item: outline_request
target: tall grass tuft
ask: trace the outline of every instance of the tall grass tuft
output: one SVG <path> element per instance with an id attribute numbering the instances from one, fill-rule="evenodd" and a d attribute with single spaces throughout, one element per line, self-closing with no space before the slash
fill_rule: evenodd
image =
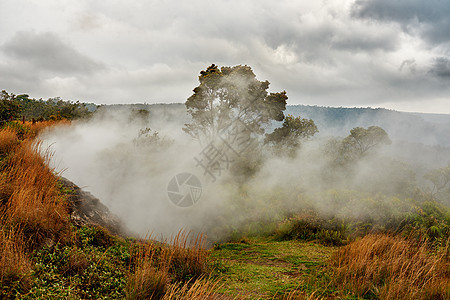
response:
<path id="1" fill-rule="evenodd" d="M 171 248 L 172 254 L 170 271 L 177 281 L 187 282 L 188 281 L 199 278 L 208 271 L 207 258 L 207 252 L 205 248 L 206 242 L 206 237 L 202 234 L 198 234 L 192 238 L 190 232 L 180 231 L 175 237 L 172 242 Z"/>
<path id="2" fill-rule="evenodd" d="M 166 269 L 162 269 L 160 270 L 156 267 L 149 261 L 141 261 L 133 274 L 128 275 L 128 282 L 126 290 L 127 299 L 134 299 L 138 300 L 143 299 L 161 299 L 166 292 L 169 281 L 169 276 Z"/>
<path id="3" fill-rule="evenodd" d="M 57 178 L 53 172 L 48 166 L 47 163 L 50 158 L 50 153 L 46 151 L 42 157 L 39 144 L 28 140 L 23 140 L 20 145 L 15 148 L 8 158 L 8 164 L 5 171 L 6 178 L 12 187 L 12 193 L 6 204 L 6 221 L 11 224 L 20 226 L 28 238 L 32 247 L 41 245 L 45 239 L 58 240 L 66 240 L 70 235 L 70 228 L 66 201 L 61 195 L 57 187 Z"/>
<path id="4" fill-rule="evenodd" d="M 200 287 L 195 287 L 191 289 L 191 285 L 201 284 L 195 280 L 202 278 L 208 273 L 207 252 L 205 248 L 206 238 L 201 234 L 191 237 L 191 234 L 181 230 L 172 240 L 165 243 L 154 242 L 149 239 L 147 243 L 135 246 L 129 271 L 127 288 L 126 289 L 127 299 L 160 299 L 169 293 L 175 295 L 193 294 Z M 169 299 L 190 299 L 188 298 L 166 298 Z M 182 286 L 175 284 L 173 282 L 179 282 Z"/>
<path id="5" fill-rule="evenodd" d="M 230 299 L 229 297 L 217 295 L 216 292 L 221 286 L 218 281 L 213 281 L 201 277 L 193 282 L 188 282 L 181 285 L 176 284 L 172 284 L 162 299 L 163 300 L 175 300 L 206 299 Z"/>
<path id="6" fill-rule="evenodd" d="M 450 268 L 448 252 L 450 239 L 448 239 L 445 247 L 436 253 L 431 253 L 425 242 L 419 243 L 393 236 L 377 234 L 378 235 L 369 235 L 342 248 L 333 257 L 331 263 L 335 270 L 336 283 L 350 289 L 361 296 L 376 297 L 383 299 L 450 299 Z"/>
<path id="7" fill-rule="evenodd" d="M 31 286 L 31 278 L 30 276 L 32 267 L 28 258 L 24 251 L 24 247 L 21 232 L 15 228 L 6 229 L 3 225 L 0 231 L 0 299 L 7 299 L 12 298 L 12 290 L 19 290 L 25 293 Z"/>
<path id="8" fill-rule="evenodd" d="M 170 264 L 171 254 L 167 247 L 162 247 L 152 242 L 141 244 L 139 244 L 132 248 L 131 258 L 129 274 L 127 279 L 126 294 L 126 299 L 159 299 L 165 294 L 169 281 L 169 276 L 168 271 Z"/>
<path id="9" fill-rule="evenodd" d="M 0 157 L 4 157 L 5 156 L 10 152 L 17 146 L 19 141 L 17 136 L 14 130 L 7 128 L 5 129 L 0 131 Z"/>

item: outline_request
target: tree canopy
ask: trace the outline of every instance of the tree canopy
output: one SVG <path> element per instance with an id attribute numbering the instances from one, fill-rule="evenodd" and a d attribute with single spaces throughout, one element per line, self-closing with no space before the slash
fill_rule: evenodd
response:
<path id="1" fill-rule="evenodd" d="M 18 118 L 24 116 L 27 120 L 36 119 L 71 119 L 84 117 L 90 114 L 86 103 L 66 101 L 58 97 L 46 100 L 30 98 L 27 94 L 16 95 L 11 93 L 11 94 L 3 90 L 0 95 L 0 120 L 5 120 L 11 118 L 9 117 Z"/>
<path id="2" fill-rule="evenodd" d="M 327 143 L 326 150 L 325 152 L 331 160 L 334 167 L 342 167 L 346 168 L 352 166 L 353 163 L 369 154 L 378 147 L 391 144 L 391 140 L 385 130 L 377 126 L 371 126 L 366 129 L 360 127 L 356 127 L 351 130 L 349 135 L 345 139 L 331 138 Z"/>
<path id="3" fill-rule="evenodd" d="M 313 120 L 301 118 L 300 116 L 296 117 L 289 115 L 284 119 L 283 126 L 279 128 L 275 128 L 273 132 L 269 134 L 266 134 L 265 143 L 274 145 L 278 150 L 286 150 L 289 152 L 299 147 L 300 143 L 300 139 L 309 138 L 319 131 Z"/>
<path id="4" fill-rule="evenodd" d="M 440 168 L 427 172 L 424 176 L 424 178 L 430 180 L 433 185 L 432 196 L 437 196 L 441 195 L 444 200 L 450 205 L 449 195 L 450 197 L 450 163 L 445 167 Z"/>
<path id="5" fill-rule="evenodd" d="M 345 148 L 353 152 L 358 156 L 363 156 L 372 149 L 382 145 L 388 145 L 392 143 L 389 137 L 385 130 L 380 127 L 376 126 L 371 126 L 366 129 L 359 127 L 354 128 L 350 131 L 350 135 L 346 137 L 343 141 L 344 147 Z"/>
<path id="6" fill-rule="evenodd" d="M 269 81 L 258 81 L 253 71 L 250 66 L 219 67 L 213 64 L 204 71 L 200 72 L 199 80 L 200 84 L 193 90 L 194 94 L 188 98 L 185 104 L 188 111 L 192 118 L 191 124 L 185 124 L 183 130 L 193 137 L 200 140 L 204 139 L 209 140 L 213 138 L 222 130 L 228 127 L 234 121 L 238 119 L 242 122 L 247 129 L 256 134 L 262 135 L 264 132 L 264 126 L 268 124 L 273 120 L 279 121 L 283 121 L 286 104 L 287 96 L 285 91 L 276 93 L 268 93 Z"/>
<path id="7" fill-rule="evenodd" d="M 11 95 L 7 93 L 7 92 L 3 90 L 0 95 L 0 120 L 2 121 L 7 120 L 12 117 L 12 118 L 16 118 L 19 117 L 22 110 L 23 109 L 19 102 L 17 101 L 15 96 L 11 94 Z"/>

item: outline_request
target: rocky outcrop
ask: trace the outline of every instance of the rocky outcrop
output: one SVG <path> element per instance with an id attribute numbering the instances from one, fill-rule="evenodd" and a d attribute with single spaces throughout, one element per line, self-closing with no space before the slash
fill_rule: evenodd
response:
<path id="1" fill-rule="evenodd" d="M 83 190 L 75 184 L 64 177 L 60 177 L 60 181 L 68 195 L 69 209 L 70 217 L 73 224 L 77 226 L 92 225 L 99 225 L 109 230 L 113 234 L 123 236 L 127 236 L 131 235 L 129 231 L 119 217 L 110 212 L 110 210 L 95 197 L 90 193 Z"/>

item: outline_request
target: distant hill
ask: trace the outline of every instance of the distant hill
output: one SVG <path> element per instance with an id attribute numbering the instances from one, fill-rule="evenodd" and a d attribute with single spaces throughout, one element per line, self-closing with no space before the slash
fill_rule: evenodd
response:
<path id="1" fill-rule="evenodd" d="M 403 141 L 428 145 L 438 145 L 446 147 L 450 147 L 450 114 L 436 114 L 414 113 L 402 112 L 380 108 L 357 108 L 327 107 L 303 105 L 288 105 L 285 114 L 289 114 L 314 120 L 319 130 L 319 136 L 347 136 L 352 128 L 357 127 L 366 127 L 374 125 L 379 126 L 386 130 L 392 140 L 397 141 Z M 110 105 L 102 106 L 103 109 L 111 109 L 119 111 L 122 109 L 146 109 L 150 111 L 150 119 L 155 120 L 179 123 L 180 126 L 188 122 L 190 118 L 186 112 L 184 104 L 180 103 L 172 104 L 148 104 Z M 268 129 L 268 132 L 282 124 L 278 122 L 274 122 Z"/>
<path id="2" fill-rule="evenodd" d="M 357 127 L 366 127 L 374 125 L 379 126 L 386 130 L 392 140 L 406 141 L 428 145 L 433 145 L 450 146 L 450 115 L 440 114 L 408 113 L 379 108 L 375 109 L 371 108 L 343 108 L 296 105 L 287 107 L 285 114 L 290 114 L 314 120 L 319 129 L 320 135 L 347 136 L 352 128 Z"/>

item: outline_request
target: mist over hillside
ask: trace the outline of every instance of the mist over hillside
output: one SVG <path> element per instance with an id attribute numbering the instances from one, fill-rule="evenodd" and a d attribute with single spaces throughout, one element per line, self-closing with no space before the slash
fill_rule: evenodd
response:
<path id="1" fill-rule="evenodd" d="M 316 199 L 310 204 L 324 215 L 330 214 L 327 197 L 316 194 L 330 190 L 353 190 L 371 194 L 379 193 L 390 196 L 411 197 L 420 189 L 426 192 L 433 190 L 432 184 L 424 175 L 435 169 L 446 167 L 450 162 L 450 128 L 443 115 L 438 117 L 438 121 L 434 122 L 433 116 L 367 108 L 338 108 L 307 106 L 288 106 L 283 114 L 312 119 L 317 125 L 319 133 L 300 142 L 294 155 L 287 155 L 272 148 L 255 150 L 234 170 L 227 164 L 216 184 L 200 166 L 198 158 L 210 148 L 183 131 L 183 127 L 192 121 L 184 104 L 130 104 L 124 105 L 105 105 L 98 107 L 91 118 L 77 121 L 67 127 L 56 127 L 40 136 L 44 147 L 50 146 L 54 154 L 52 166 L 70 180 L 93 194 L 124 220 L 130 229 L 144 235 L 150 230 L 157 235 L 168 236 L 175 233 L 181 228 L 187 228 L 206 233 L 214 240 L 225 238 L 245 224 L 283 215 L 267 213 L 277 206 L 281 211 L 291 210 L 300 205 L 299 199 Z M 387 143 L 371 151 L 370 155 L 355 156 L 340 146 L 354 127 L 381 126 L 389 136 Z M 168 199 L 168 185 L 175 175 L 190 173 L 201 180 L 202 200 L 193 207 L 179 210 Z M 274 128 L 280 128 L 281 124 L 273 122 L 264 127 L 266 133 L 272 132 Z M 365 208 L 357 209 L 349 207 L 350 215 L 361 215 Z M 244 201 L 249 210 L 241 210 L 235 201 Z M 442 196 L 442 202 L 446 204 L 449 200 Z M 342 212 L 346 217 L 349 212 Z"/>
<path id="2" fill-rule="evenodd" d="M 291 114 L 295 116 L 300 115 L 304 118 L 308 118 L 313 119 L 319 129 L 319 134 L 325 135 L 346 136 L 351 129 L 355 127 L 366 127 L 374 125 L 382 127 L 389 135 L 392 140 L 397 140 L 433 145 L 450 146 L 450 115 L 400 112 L 381 108 L 343 108 L 297 105 L 292 105 L 287 107 L 286 114 Z"/>
<path id="3" fill-rule="evenodd" d="M 383 154 L 411 165 L 417 174 L 419 179 L 429 170 L 450 164 L 450 114 L 436 114 L 401 112 L 382 108 L 357 108 L 329 107 L 302 105 L 287 105 L 284 115 L 300 116 L 303 118 L 312 119 L 317 126 L 319 131 L 313 138 L 318 140 L 333 137 L 342 138 L 348 136 L 351 129 L 359 127 L 379 126 L 385 130 L 392 141 L 391 145 L 381 150 Z M 180 103 L 171 104 L 132 104 L 104 105 L 99 107 L 99 112 L 103 111 L 106 114 L 113 112 L 125 115 L 129 114 L 130 110 L 139 110 L 144 109 L 149 111 L 148 126 L 163 134 L 171 134 L 174 130 L 183 135 L 181 128 L 192 120 L 184 104 Z M 274 121 L 264 129 L 268 133 L 281 126 L 282 122 Z"/>
<path id="4" fill-rule="evenodd" d="M 299 116 L 313 120 L 319 129 L 317 136 L 337 136 L 344 137 L 348 135 L 351 129 L 357 127 L 380 126 L 385 130 L 393 141 L 407 142 L 429 146 L 437 146 L 450 147 L 450 115 L 446 114 L 434 114 L 402 112 L 380 108 L 357 108 L 329 107 L 302 105 L 288 105 L 285 112 L 285 115 Z M 175 103 L 171 104 L 143 104 L 105 105 L 100 107 L 100 109 L 110 110 L 143 109 L 149 110 L 151 121 L 157 122 L 164 121 L 174 122 L 183 125 L 189 121 L 190 117 L 186 111 L 185 105 L 181 103 Z M 280 126 L 282 122 L 274 122 L 265 131 L 270 132 L 275 128 Z"/>
<path id="5" fill-rule="evenodd" d="M 382 149 L 383 154 L 411 165 L 420 179 L 428 171 L 450 163 L 450 114 L 436 114 L 401 112 L 382 108 L 357 108 L 329 107 L 302 105 L 287 105 L 284 115 L 300 116 L 303 118 L 312 119 L 317 126 L 319 131 L 313 139 L 327 139 L 331 137 L 338 137 L 342 138 L 348 136 L 351 129 L 358 127 L 378 126 L 384 129 L 392 141 L 391 145 Z M 149 111 L 148 126 L 164 134 L 169 133 L 174 129 L 180 131 L 183 126 L 191 121 L 190 115 L 187 113 L 185 105 L 181 103 L 171 104 L 136 104 L 104 105 L 99 107 L 99 112 L 117 112 L 127 115 L 130 110 L 137 110 L 144 109 Z M 281 126 L 282 122 L 275 121 L 265 128 L 266 133 L 270 133 L 276 128 Z"/>

